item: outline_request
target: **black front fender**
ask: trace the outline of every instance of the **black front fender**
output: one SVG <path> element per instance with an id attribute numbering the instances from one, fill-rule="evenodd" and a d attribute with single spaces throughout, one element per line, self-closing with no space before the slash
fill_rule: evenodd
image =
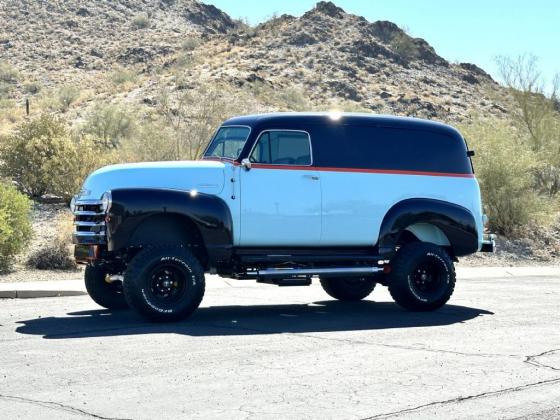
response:
<path id="1" fill-rule="evenodd" d="M 227 205 L 221 198 L 201 193 L 192 194 L 187 191 L 160 189 L 117 189 L 112 191 L 112 204 L 109 212 L 107 225 L 108 251 L 121 251 L 132 245 L 137 245 L 134 241 L 135 233 L 145 220 L 154 216 L 171 216 L 175 218 L 186 218 L 195 225 L 202 239 L 208 255 L 210 266 L 216 266 L 228 262 L 231 257 L 233 242 L 233 227 L 231 214 Z M 154 243 L 165 241 L 165 238 L 154 237 L 149 240 Z"/>
<path id="2" fill-rule="evenodd" d="M 473 215 L 467 208 L 451 203 L 433 199 L 409 199 L 396 203 L 386 214 L 381 225 L 378 244 L 380 255 L 388 258 L 392 256 L 401 234 L 407 227 L 417 223 L 427 223 L 437 227 L 448 237 L 454 256 L 461 256 L 473 253 L 478 250 L 478 237 L 476 223 Z"/>

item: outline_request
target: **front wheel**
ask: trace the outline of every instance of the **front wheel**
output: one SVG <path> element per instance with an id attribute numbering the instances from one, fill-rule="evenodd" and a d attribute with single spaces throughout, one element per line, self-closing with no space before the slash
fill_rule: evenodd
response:
<path id="1" fill-rule="evenodd" d="M 320 283 L 324 290 L 333 298 L 343 301 L 358 301 L 364 299 L 372 292 L 375 287 L 376 283 L 375 279 L 370 277 L 327 277 L 325 278 L 320 278 Z"/>
<path id="2" fill-rule="evenodd" d="M 453 263 L 445 250 L 438 246 L 430 243 L 419 243 L 406 244 L 399 250 L 390 262 L 391 270 L 388 283 L 390 293 L 396 303 L 407 310 L 418 311 L 430 311 L 440 308 L 449 300 L 454 290 L 455 282 L 455 271 Z"/>
<path id="3" fill-rule="evenodd" d="M 202 300 L 205 289 L 205 280 L 202 266 L 188 248 L 179 245 L 177 246 L 156 246 L 143 249 L 131 260 L 125 272 L 123 288 L 126 299 L 131 307 L 148 319 L 156 321 L 176 321 L 186 318 L 196 310 Z"/>
<path id="4" fill-rule="evenodd" d="M 90 297 L 99 305 L 105 308 L 114 310 L 119 309 L 127 309 L 128 305 L 123 294 L 122 281 L 108 281 L 108 275 L 102 267 L 87 265 L 85 271 L 85 287 Z"/>

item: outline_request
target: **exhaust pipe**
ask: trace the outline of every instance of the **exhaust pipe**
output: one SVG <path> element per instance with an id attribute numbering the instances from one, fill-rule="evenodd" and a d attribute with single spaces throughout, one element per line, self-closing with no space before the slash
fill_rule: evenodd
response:
<path id="1" fill-rule="evenodd" d="M 347 267 L 325 268 L 295 269 L 277 268 L 279 269 L 265 269 L 247 273 L 247 276 L 251 276 L 259 278 L 290 278 L 304 276 L 311 276 L 318 275 L 324 277 L 361 277 L 383 272 L 383 268 L 375 267 L 365 267 Z"/>

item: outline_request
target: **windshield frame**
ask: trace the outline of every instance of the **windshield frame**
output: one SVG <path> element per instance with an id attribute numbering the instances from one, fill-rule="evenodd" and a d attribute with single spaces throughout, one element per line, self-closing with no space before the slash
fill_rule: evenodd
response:
<path id="1" fill-rule="evenodd" d="M 204 160 L 218 160 L 220 161 L 225 160 L 234 162 L 240 158 L 243 153 L 243 150 L 247 144 L 250 138 L 252 131 L 252 127 L 247 125 L 237 124 L 233 124 L 229 125 L 222 125 L 217 128 L 211 138 L 203 152 L 201 159 Z M 218 156 L 205 156 L 214 141 L 219 132 L 223 128 L 237 128 L 235 127 L 244 128 L 248 128 L 249 130 L 243 146 L 242 150 L 239 155 L 235 158 L 226 157 Z"/>

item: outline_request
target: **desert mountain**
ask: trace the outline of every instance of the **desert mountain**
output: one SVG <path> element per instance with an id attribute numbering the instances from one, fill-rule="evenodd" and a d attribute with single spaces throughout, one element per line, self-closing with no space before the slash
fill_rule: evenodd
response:
<path id="1" fill-rule="evenodd" d="M 500 115 L 508 111 L 504 91 L 485 71 L 472 64 L 447 62 L 424 39 L 411 37 L 391 21 L 370 22 L 362 17 L 350 14 L 330 2 L 320 2 L 301 17 L 282 15 L 252 28 L 235 20 L 215 7 L 192 0 L 95 0 L 84 2 L 77 0 L 0 0 L 0 60 L 15 68 L 19 75 L 8 95 L 9 99 L 20 101 L 26 96 L 25 80 L 33 80 L 43 88 L 54 89 L 63 85 L 73 85 L 88 90 L 90 98 L 98 96 L 106 100 L 124 99 L 146 106 L 155 106 L 155 91 L 164 86 L 179 89 L 195 88 L 201 84 L 226 85 L 233 89 L 267 92 L 295 91 L 308 102 L 306 106 L 324 110 L 341 103 L 347 108 L 459 121 L 474 113 Z M 105 82 L 115 69 L 132 71 L 138 76 L 124 88 L 116 89 Z"/>

